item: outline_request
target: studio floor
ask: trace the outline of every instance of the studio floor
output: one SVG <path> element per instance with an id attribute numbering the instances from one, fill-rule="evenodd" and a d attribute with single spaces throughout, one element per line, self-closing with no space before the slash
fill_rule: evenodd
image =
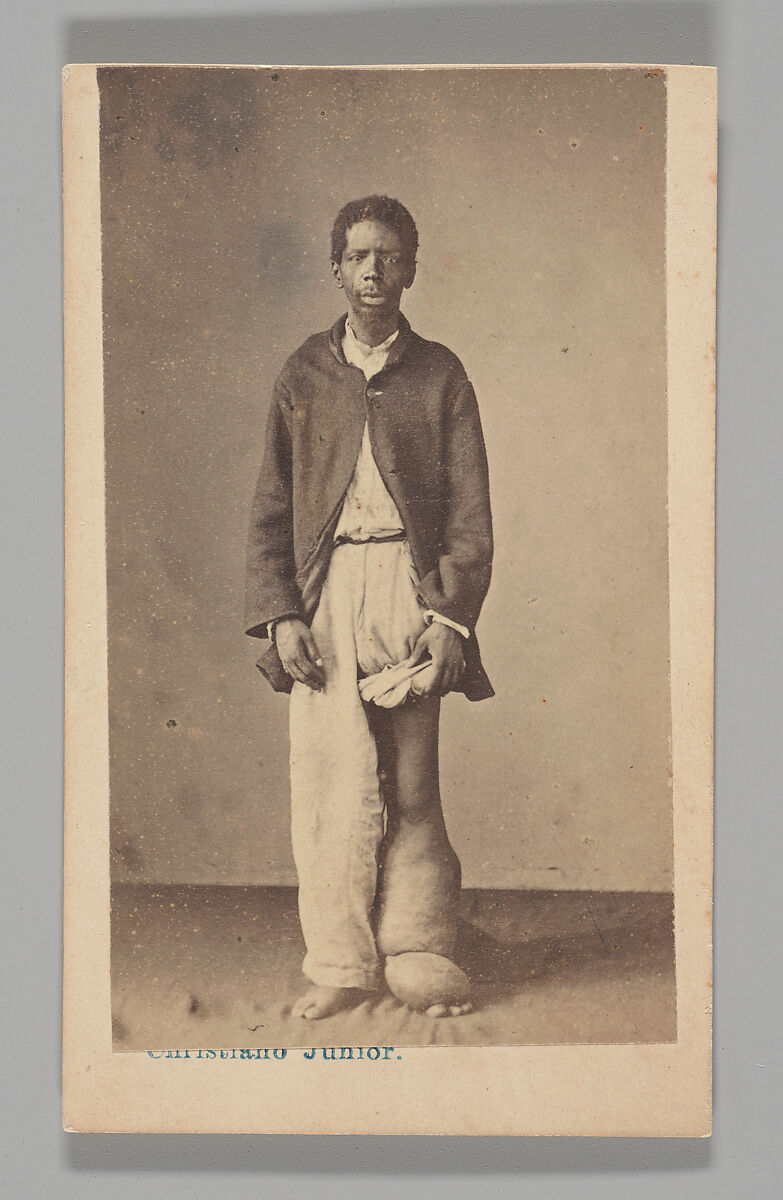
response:
<path id="1" fill-rule="evenodd" d="M 463 892 L 458 960 L 474 981 L 474 1011 L 463 1017 L 435 1019 L 410 1011 L 388 993 L 377 993 L 354 1009 L 316 1023 L 292 1017 L 291 1005 L 307 984 L 299 969 L 303 953 L 294 888 L 120 885 L 113 888 L 112 937 L 113 1034 L 115 1051 L 235 1047 L 478 1045 L 665 1042 L 676 1040 L 676 1008 L 671 895 L 658 894 L 480 890 Z"/>

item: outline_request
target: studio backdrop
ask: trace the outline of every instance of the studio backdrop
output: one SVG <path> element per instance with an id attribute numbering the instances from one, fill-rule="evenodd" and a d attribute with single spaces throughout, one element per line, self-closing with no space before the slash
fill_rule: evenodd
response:
<path id="1" fill-rule="evenodd" d="M 665 83 L 658 71 L 361 70 L 100 69 L 112 867 L 116 881 L 248 884 L 294 884 L 289 832 L 287 699 L 273 693 L 253 664 L 263 645 L 243 635 L 244 544 L 272 384 L 285 359 L 309 334 L 329 327 L 344 309 L 329 268 L 330 225 L 344 202 L 374 192 L 392 194 L 411 210 L 419 229 L 418 275 L 402 306 L 417 333 L 448 345 L 462 359 L 479 399 L 488 453 L 496 540 L 495 573 L 477 631 L 496 697 L 474 705 L 453 695 L 443 705 L 441 771 L 446 820 L 468 887 L 670 891 L 672 850 L 669 739 L 667 489 L 664 227 Z"/>

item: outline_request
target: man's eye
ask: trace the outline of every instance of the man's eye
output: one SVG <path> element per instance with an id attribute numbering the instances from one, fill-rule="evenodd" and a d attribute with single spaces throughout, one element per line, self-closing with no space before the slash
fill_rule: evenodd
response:
<path id="1" fill-rule="evenodd" d="M 399 257 L 396 255 L 387 255 L 383 257 L 384 263 L 388 265 L 394 265 L 399 261 Z"/>

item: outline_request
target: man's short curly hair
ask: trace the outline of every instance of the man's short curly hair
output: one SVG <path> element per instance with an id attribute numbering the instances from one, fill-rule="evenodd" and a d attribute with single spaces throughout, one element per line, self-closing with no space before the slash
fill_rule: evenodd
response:
<path id="1" fill-rule="evenodd" d="M 411 260 L 415 260 L 418 247 L 418 232 L 414 221 L 408 210 L 396 199 L 383 195 L 371 195 L 360 199 L 351 201 L 340 210 L 334 223 L 331 236 L 331 253 L 332 261 L 340 263 L 346 245 L 347 235 L 350 228 L 361 221 L 372 220 L 384 224 L 398 233 L 405 249 L 409 253 Z"/>

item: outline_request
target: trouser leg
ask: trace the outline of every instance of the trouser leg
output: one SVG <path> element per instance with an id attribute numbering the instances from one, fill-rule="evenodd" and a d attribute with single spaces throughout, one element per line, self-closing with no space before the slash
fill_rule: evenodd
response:
<path id="1" fill-rule="evenodd" d="M 311 627 L 325 664 L 326 688 L 319 694 L 298 683 L 293 686 L 290 706 L 292 841 L 299 882 L 299 912 L 306 948 L 303 971 L 313 982 L 332 987 L 373 989 L 378 983 L 378 958 L 370 917 L 376 892 L 378 850 L 384 832 L 383 803 L 380 795 L 375 745 L 356 684 L 355 612 L 363 597 L 363 573 L 357 556 L 336 553 Z"/>
<path id="2" fill-rule="evenodd" d="M 376 940 L 379 952 L 386 957 L 420 950 L 449 957 L 454 953 L 457 929 L 457 912 L 461 879 L 460 863 L 448 839 L 440 798 L 438 763 L 439 699 L 421 698 L 391 710 L 369 709 L 370 720 L 376 743 L 381 791 L 386 807 L 387 831 L 380 850 L 375 916 Z"/>

